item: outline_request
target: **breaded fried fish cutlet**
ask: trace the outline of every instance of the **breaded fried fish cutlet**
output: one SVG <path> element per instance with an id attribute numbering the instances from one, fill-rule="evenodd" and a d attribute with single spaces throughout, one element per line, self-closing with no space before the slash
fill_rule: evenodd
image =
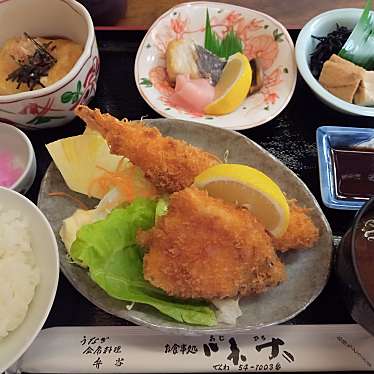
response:
<path id="1" fill-rule="evenodd" d="M 155 286 L 164 290 L 167 294 L 182 298 L 199 298 L 208 299 L 241 296 L 263 292 L 270 287 L 276 286 L 285 279 L 285 269 L 275 252 L 270 239 L 264 228 L 251 213 L 244 209 L 238 208 L 221 200 L 208 196 L 207 192 L 191 187 L 171 195 L 168 213 L 160 218 L 151 230 L 138 233 L 138 242 L 149 250 L 144 257 L 144 277 Z"/>
<path id="2" fill-rule="evenodd" d="M 288 227 L 285 233 L 279 238 L 272 238 L 273 244 L 276 249 L 282 252 L 285 252 L 291 249 L 305 249 L 313 247 L 319 238 L 319 231 L 308 214 L 309 209 L 300 207 L 295 200 L 289 200 L 290 215 Z"/>
<path id="3" fill-rule="evenodd" d="M 78 116 L 84 120 L 89 127 L 99 132 L 106 140 L 113 154 L 125 156 L 135 165 L 142 169 L 146 177 L 160 192 L 173 193 L 191 185 L 195 177 L 204 170 L 220 162 L 217 157 L 196 147 L 190 145 L 183 141 L 166 136 L 162 136 L 158 129 L 146 127 L 141 121 L 135 121 L 128 123 L 119 120 L 108 114 L 102 114 L 98 109 L 92 110 L 85 106 L 79 105 L 75 111 Z"/>

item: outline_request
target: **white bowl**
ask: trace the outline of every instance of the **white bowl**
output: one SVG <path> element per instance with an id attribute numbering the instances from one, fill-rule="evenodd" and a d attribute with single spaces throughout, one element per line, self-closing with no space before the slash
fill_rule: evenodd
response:
<path id="1" fill-rule="evenodd" d="M 33 341 L 41 329 L 50 311 L 55 295 L 57 287 L 59 274 L 59 259 L 56 239 L 49 223 L 41 211 L 30 201 L 25 197 L 18 193 L 9 189 L 0 188 L 0 205 L 6 210 L 11 209 L 15 209 L 22 212 L 23 216 L 30 222 L 31 240 L 33 250 L 40 273 L 40 282 L 36 289 L 35 295 L 30 305 L 25 319 L 21 325 L 7 336 L 0 341 L 0 373 L 9 367 L 23 354 Z"/>
<path id="2" fill-rule="evenodd" d="M 309 66 L 310 62 L 310 56 L 318 43 L 318 40 L 312 38 L 312 35 L 317 36 L 325 36 L 336 28 L 336 23 L 340 26 L 345 26 L 350 29 L 353 29 L 357 23 L 362 13 L 363 9 L 335 9 L 321 14 L 310 20 L 302 29 L 298 37 L 295 48 L 297 65 L 300 73 L 308 85 L 320 100 L 332 108 L 343 113 L 350 114 L 374 117 L 374 108 L 361 106 L 349 103 L 333 95 L 324 88 L 312 74 Z"/>
<path id="3" fill-rule="evenodd" d="M 0 40 L 0 46 L 10 38 L 23 35 L 24 31 L 33 36 L 56 36 L 68 38 L 84 46 L 83 52 L 71 71 L 60 80 L 48 87 L 27 92 L 0 96 L 0 121 L 28 129 L 36 129 L 60 126 L 69 122 L 75 117 L 74 108 L 79 104 L 86 104 L 94 96 L 99 72 L 99 59 L 93 23 L 87 10 L 80 4 L 73 0 L 12 0 L 10 1 L 0 1 L 0 23 L 1 27 Z"/>
<path id="4" fill-rule="evenodd" d="M 23 172 L 20 176 L 10 188 L 23 194 L 27 192 L 31 186 L 35 178 L 36 172 L 36 161 L 34 149 L 28 137 L 20 130 L 13 126 L 2 123 L 0 123 L 0 152 L 5 151 L 13 155 L 16 160 L 17 166 L 21 168 Z"/>

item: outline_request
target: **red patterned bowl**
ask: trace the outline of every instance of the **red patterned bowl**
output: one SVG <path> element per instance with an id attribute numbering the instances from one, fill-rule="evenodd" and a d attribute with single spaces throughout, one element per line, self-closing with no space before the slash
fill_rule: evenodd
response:
<path id="1" fill-rule="evenodd" d="M 73 0 L 0 0 L 0 22 L 2 31 L 0 35 L 0 45 L 10 38 L 22 35 L 25 31 L 34 36 L 55 36 L 68 38 L 83 45 L 84 49 L 82 54 L 70 72 L 60 80 L 48 87 L 32 91 L 0 96 L 0 122 L 11 124 L 24 129 L 41 129 L 55 127 L 66 124 L 74 118 L 74 108 L 79 104 L 86 104 L 94 96 L 99 72 L 99 58 L 93 23 L 87 10 L 80 4 Z"/>

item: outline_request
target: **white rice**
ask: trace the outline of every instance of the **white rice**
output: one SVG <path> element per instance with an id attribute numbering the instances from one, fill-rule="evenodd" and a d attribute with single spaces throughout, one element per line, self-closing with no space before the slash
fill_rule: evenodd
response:
<path id="1" fill-rule="evenodd" d="M 29 230 L 29 224 L 19 211 L 13 210 L 5 211 L 0 205 L 0 339 L 4 337 L 11 331 L 15 329 L 21 324 L 25 317 L 30 303 L 34 297 L 36 286 L 38 285 L 40 276 L 31 247 L 31 242 Z"/>

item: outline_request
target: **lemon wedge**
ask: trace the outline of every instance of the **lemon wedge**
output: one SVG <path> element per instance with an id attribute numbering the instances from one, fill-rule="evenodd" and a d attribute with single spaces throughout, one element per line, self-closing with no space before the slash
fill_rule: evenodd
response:
<path id="1" fill-rule="evenodd" d="M 279 237 L 283 235 L 288 227 L 289 219 L 289 207 L 286 198 L 277 184 L 271 179 L 263 173 L 256 169 L 245 165 L 237 164 L 220 164 L 207 169 L 195 178 L 194 184 L 199 188 L 207 190 L 210 195 L 241 206 L 248 208 L 274 237 Z"/>
<path id="2" fill-rule="evenodd" d="M 216 115 L 221 115 L 230 113 L 237 109 L 237 107 L 241 104 L 248 94 L 251 85 L 252 77 L 252 71 L 247 57 L 239 52 L 230 57 L 222 72 L 221 76 L 215 88 L 215 100 L 204 108 L 204 112 L 207 114 Z"/>

